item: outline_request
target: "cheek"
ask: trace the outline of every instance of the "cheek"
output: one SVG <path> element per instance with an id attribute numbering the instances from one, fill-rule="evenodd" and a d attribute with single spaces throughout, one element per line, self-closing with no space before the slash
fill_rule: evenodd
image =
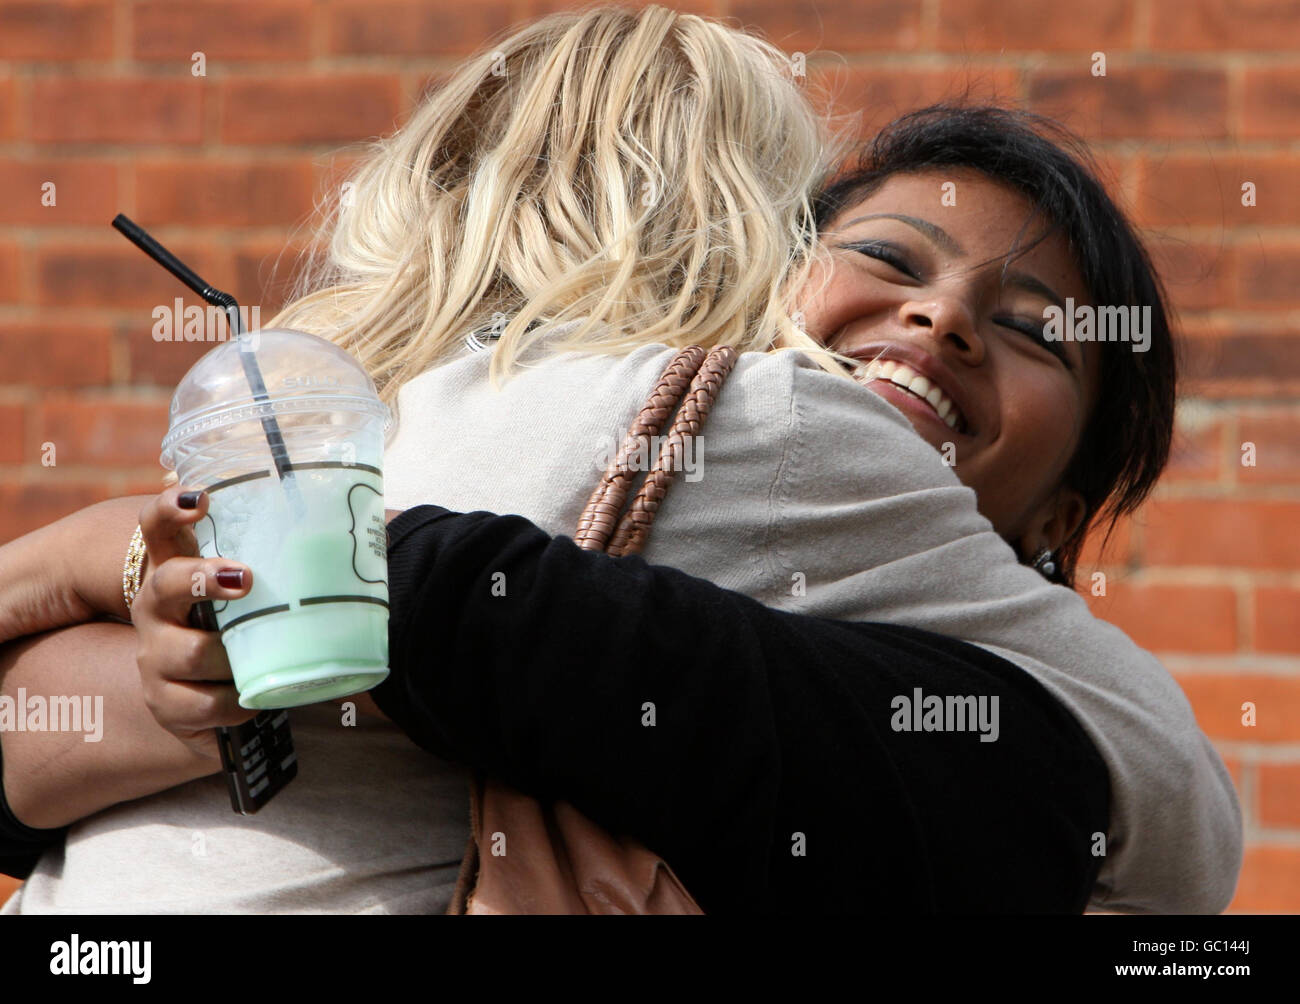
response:
<path id="1" fill-rule="evenodd" d="M 795 309 L 803 314 L 803 327 L 809 336 L 824 344 L 843 327 L 860 315 L 867 290 L 866 286 L 849 265 L 832 257 L 829 261 L 818 262 L 810 270 L 809 276 L 796 300 Z"/>
<path id="2" fill-rule="evenodd" d="M 1002 392 L 1003 409 L 1001 434 L 1002 446 L 1041 479 L 1052 480 L 1060 476 L 1074 454 L 1082 431 L 1083 411 L 1076 386 L 1068 376 L 1044 370 L 1036 372 L 1020 372 Z"/>

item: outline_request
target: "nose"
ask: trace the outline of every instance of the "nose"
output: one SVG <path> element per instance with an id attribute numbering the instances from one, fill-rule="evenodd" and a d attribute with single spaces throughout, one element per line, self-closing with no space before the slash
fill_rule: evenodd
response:
<path id="1" fill-rule="evenodd" d="M 953 296 L 941 296 L 927 300 L 906 302 L 900 308 L 900 320 L 909 331 L 919 328 L 928 329 L 928 334 L 938 345 L 952 353 L 969 365 L 978 365 L 984 360 L 985 346 L 978 333 L 973 313 L 962 300 Z"/>

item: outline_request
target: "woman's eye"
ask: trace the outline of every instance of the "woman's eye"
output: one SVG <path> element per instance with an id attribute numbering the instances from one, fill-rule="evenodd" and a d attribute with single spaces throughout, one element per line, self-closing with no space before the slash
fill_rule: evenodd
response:
<path id="1" fill-rule="evenodd" d="M 919 276 L 910 266 L 904 256 L 894 246 L 881 242 L 861 242 L 844 246 L 849 249 L 884 262 L 914 281 L 920 281 Z"/>
<path id="2" fill-rule="evenodd" d="M 1010 317 L 994 318 L 995 323 L 1024 334 L 1059 358 L 1067 368 L 1071 368 L 1069 357 L 1062 342 L 1046 338 L 1045 324 L 1019 318 Z"/>

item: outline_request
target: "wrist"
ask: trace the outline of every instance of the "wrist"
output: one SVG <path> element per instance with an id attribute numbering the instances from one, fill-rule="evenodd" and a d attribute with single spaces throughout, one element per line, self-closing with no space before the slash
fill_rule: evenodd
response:
<path id="1" fill-rule="evenodd" d="M 130 496 L 99 503 L 77 513 L 77 529 L 71 536 L 75 546 L 64 550 L 64 577 L 84 607 L 92 611 L 92 616 L 109 615 L 129 621 L 130 617 L 123 590 L 123 573 L 129 545 L 138 523 L 140 509 L 153 496 Z M 143 568 L 148 571 L 149 561 L 146 555 Z"/>

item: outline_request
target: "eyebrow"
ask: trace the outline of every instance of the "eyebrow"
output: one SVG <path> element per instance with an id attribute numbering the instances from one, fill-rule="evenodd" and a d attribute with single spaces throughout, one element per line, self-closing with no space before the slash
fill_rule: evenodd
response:
<path id="1" fill-rule="evenodd" d="M 963 249 L 946 231 L 934 224 L 922 219 L 908 215 L 888 213 L 880 213 L 859 217 L 844 224 L 845 228 L 866 221 L 876 219 L 893 219 L 904 223 L 912 227 L 947 251 L 957 254 L 964 254 Z"/>

